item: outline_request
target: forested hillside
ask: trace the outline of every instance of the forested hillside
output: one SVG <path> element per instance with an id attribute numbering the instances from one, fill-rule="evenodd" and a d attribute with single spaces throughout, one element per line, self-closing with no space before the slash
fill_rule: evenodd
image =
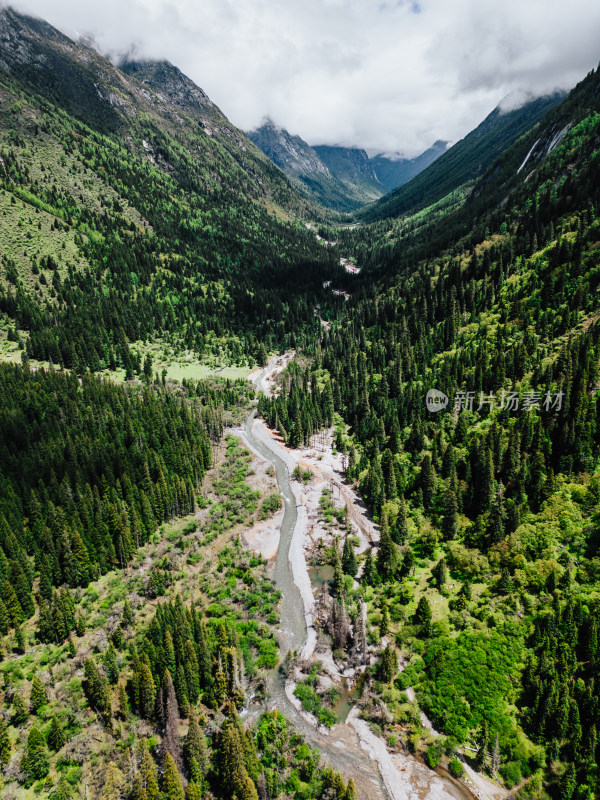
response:
<path id="1" fill-rule="evenodd" d="M 522 800 L 593 800 L 600 791 L 597 694 L 600 557 L 600 71 L 593 71 L 564 101 L 555 95 L 505 114 L 498 112 L 404 188 L 363 211 L 362 224 L 335 228 L 341 216 L 324 217 L 186 75 L 167 62 L 129 61 L 117 67 L 87 44 L 73 42 L 43 22 L 2 9 L 0 23 L 0 794 L 8 800 L 357 800 L 356 785 L 341 772 L 365 743 L 356 730 L 330 744 L 325 760 L 273 704 L 272 692 L 308 726 L 306 712 L 330 729 L 350 708 L 379 746 L 377 762 L 398 755 L 460 777 L 470 765 Z M 282 503 L 280 467 L 247 450 L 256 399 L 251 383 L 222 376 L 198 381 L 169 376 L 167 366 L 178 354 L 213 372 L 273 362 L 255 381 L 276 389 L 258 398 L 258 414 L 298 456 Z M 284 526 L 294 539 L 307 519 L 308 496 L 329 543 L 313 542 L 312 563 L 298 540 L 281 548 L 290 584 L 273 565 Z M 310 659 L 289 649 L 279 671 L 292 585 L 298 588 L 298 620 L 317 641 Z M 303 609 L 312 578 L 324 608 Z M 249 547 L 267 532 L 269 555 Z M 310 447 L 317 476 L 301 465 Z"/>
<path id="2" fill-rule="evenodd" d="M 599 72 L 594 72 L 541 125 L 566 127 L 549 154 L 534 160 L 499 209 L 493 191 L 526 145 L 520 143 L 477 188 L 478 224 L 461 236 L 460 227 L 475 206 L 423 215 L 411 235 L 398 226 L 345 233 L 345 242 L 368 267 L 355 281 L 369 283 L 385 261 L 387 290 L 365 289 L 348 310 L 345 324 L 326 332 L 308 370 L 288 369 L 278 398 L 260 401 L 260 412 L 297 447 L 339 414 L 335 446 L 348 454 L 347 479 L 358 485 L 381 529 L 379 547 L 359 562 L 360 586 L 344 596 L 351 610 L 357 593 L 368 600 L 371 636 L 394 642 L 408 665 L 399 677 L 396 656 L 387 648 L 374 690 L 389 712 L 374 711 L 373 719 L 418 748 L 419 736 L 408 739 L 406 687 L 414 686 L 420 706 L 444 735 L 429 745 L 431 765 L 466 744 L 476 754 L 473 763 L 513 787 L 529 779 L 520 796 L 593 797 L 596 790 L 596 731 L 600 721 L 594 697 L 597 640 L 598 500 L 600 440 L 598 387 L 600 255 L 599 186 L 600 116 L 597 111 Z M 444 393 L 448 404 L 431 412 L 425 400 L 429 389 Z M 345 555 L 341 562 L 356 575 L 356 561 Z M 434 255 L 434 242 L 445 241 Z"/>
<path id="3" fill-rule="evenodd" d="M 518 108 L 504 111 L 501 107 L 495 108 L 481 124 L 444 153 L 425 170 L 396 190 L 391 192 L 372 205 L 359 212 L 360 217 L 369 222 L 403 215 L 420 210 L 438 201 L 464 184 L 476 180 L 516 141 L 527 134 L 563 97 L 560 92 L 544 97 L 530 100 Z"/>
<path id="4" fill-rule="evenodd" d="M 126 65 L 127 72 L 120 71 L 88 47 L 75 44 L 44 24 L 3 10 L 0 21 L 7 40 L 0 76 L 0 203 L 3 222 L 1 235 L 0 308 L 7 324 L 21 330 L 29 357 L 81 370 L 120 366 L 132 375 L 139 367 L 129 347 L 131 342 L 164 336 L 201 357 L 208 352 L 229 354 L 234 361 L 253 363 L 261 344 L 294 345 L 314 324 L 312 305 L 323 298 L 320 276 L 328 257 L 325 250 L 296 218 L 309 210 L 281 172 L 213 106 L 202 91 L 169 65 Z M 92 80 L 100 85 L 93 104 L 88 100 Z M 45 79 L 52 64 L 52 81 Z"/>

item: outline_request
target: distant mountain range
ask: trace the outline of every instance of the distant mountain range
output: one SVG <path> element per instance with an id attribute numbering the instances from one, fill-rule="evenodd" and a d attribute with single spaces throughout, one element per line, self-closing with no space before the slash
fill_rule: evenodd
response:
<path id="1" fill-rule="evenodd" d="M 430 148 L 416 158 L 408 159 L 399 154 L 379 154 L 371 158 L 364 149 L 349 147 L 322 145 L 311 146 L 301 138 L 276 125 L 273 121 L 267 120 L 257 129 L 247 133 L 248 137 L 310 198 L 333 210 L 348 212 L 373 201 L 405 183 L 428 166 L 446 150 L 447 142 L 438 141 Z"/>
<path id="2" fill-rule="evenodd" d="M 503 102 L 497 107 L 470 133 L 443 153 L 425 169 L 419 171 L 413 178 L 359 213 L 365 222 L 412 213 L 433 204 L 467 182 L 481 178 L 492 164 L 521 137 L 528 133 L 545 115 L 565 97 L 564 92 L 556 92 L 550 95 L 525 101 L 518 107 L 512 109 Z"/>
<path id="3" fill-rule="evenodd" d="M 342 212 L 358 212 L 360 218 L 367 221 L 401 215 L 430 205 L 466 183 L 480 178 L 495 159 L 535 125 L 548 111 L 565 97 L 564 93 L 556 92 L 547 96 L 529 99 L 525 96 L 518 98 L 518 107 L 514 108 L 514 102 L 502 102 L 468 135 L 451 147 L 444 141 L 439 140 L 417 157 L 409 159 L 398 153 L 380 154 L 370 157 L 364 149 L 325 145 L 311 145 L 269 120 L 247 135 L 273 162 L 283 170 L 297 188 L 308 198 L 330 209 Z"/>

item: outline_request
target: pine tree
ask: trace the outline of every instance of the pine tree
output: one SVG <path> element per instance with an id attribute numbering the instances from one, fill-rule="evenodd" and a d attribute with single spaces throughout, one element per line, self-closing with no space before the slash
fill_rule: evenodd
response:
<path id="1" fill-rule="evenodd" d="M 130 713 L 129 701 L 127 696 L 126 687 L 124 683 L 119 683 L 117 692 L 118 706 L 118 712 L 121 719 L 125 720 L 129 719 Z"/>
<path id="2" fill-rule="evenodd" d="M 387 514 L 383 513 L 380 528 L 380 538 L 377 562 L 377 572 L 383 581 L 391 580 L 395 573 L 397 566 L 397 554 L 396 547 L 391 538 Z"/>
<path id="3" fill-rule="evenodd" d="M 43 734 L 34 726 L 29 733 L 27 741 L 24 770 L 35 780 L 43 778 L 48 774 L 50 765 L 48 752 Z"/>
<path id="4" fill-rule="evenodd" d="M 175 690 L 169 670 L 166 669 L 163 677 L 163 681 L 159 696 L 159 725 L 162 738 L 160 747 L 161 757 L 165 760 L 167 753 L 170 754 L 180 772 L 183 766 L 181 741 L 179 735 L 179 710 Z"/>
<path id="5" fill-rule="evenodd" d="M 432 614 L 430 605 L 425 595 L 422 595 L 414 615 L 414 620 L 416 624 L 421 626 L 421 634 L 425 636 L 430 636 Z"/>
<path id="6" fill-rule="evenodd" d="M 46 688 L 37 675 L 34 675 L 31 688 L 30 701 L 32 707 L 36 713 L 47 703 Z"/>
<path id="7" fill-rule="evenodd" d="M 448 578 L 448 571 L 445 558 L 443 558 L 432 568 L 432 576 L 434 584 L 436 588 L 441 589 L 444 585 Z"/>
<path id="8" fill-rule="evenodd" d="M 336 537 L 334 545 L 334 562 L 333 591 L 333 595 L 341 601 L 342 601 L 345 596 L 346 590 L 343 571 L 339 551 L 339 539 Z"/>
<path id="9" fill-rule="evenodd" d="M 196 718 L 192 717 L 184 743 L 184 758 L 188 771 L 195 781 L 201 783 L 209 767 L 209 755 L 206 739 L 200 727 Z"/>
<path id="10" fill-rule="evenodd" d="M 159 800 L 159 789 L 156 765 L 148 749 L 148 745 L 146 740 L 142 740 L 141 748 L 140 772 L 142 779 L 142 783 L 146 794 L 147 800 Z"/>
<path id="11" fill-rule="evenodd" d="M 355 784 L 352 778 L 350 778 L 347 785 L 346 791 L 344 796 L 344 800 L 357 800 L 357 792 Z"/>
<path id="12" fill-rule="evenodd" d="M 350 575 L 352 578 L 356 576 L 358 569 L 356 557 L 350 538 L 350 534 L 347 532 L 345 537 L 342 558 L 342 567 L 344 574 Z"/>
<path id="13" fill-rule="evenodd" d="M 396 650 L 391 644 L 388 644 L 382 653 L 379 668 L 379 675 L 382 681 L 386 683 L 391 683 L 398 671 L 398 664 Z"/>
<path id="14" fill-rule="evenodd" d="M 66 744 L 66 738 L 63 730 L 57 715 L 53 715 L 51 723 L 50 730 L 48 734 L 48 745 L 52 750 L 57 751 L 61 749 Z"/>
<path id="15" fill-rule="evenodd" d="M 10 760 L 11 747 L 6 722 L 0 717 L 0 767 L 6 766 Z"/>
<path id="16" fill-rule="evenodd" d="M 28 719 L 29 713 L 25 702 L 20 694 L 16 694 L 12 704 L 12 721 L 13 725 L 18 726 L 23 724 Z"/>
<path id="17" fill-rule="evenodd" d="M 162 789 L 165 800 L 185 800 L 185 797 L 180 775 L 174 760 L 170 752 L 167 752 L 165 756 L 162 784 Z"/>

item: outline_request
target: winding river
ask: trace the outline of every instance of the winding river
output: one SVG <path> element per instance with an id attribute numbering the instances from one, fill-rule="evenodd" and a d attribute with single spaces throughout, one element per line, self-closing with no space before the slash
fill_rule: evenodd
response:
<path id="1" fill-rule="evenodd" d="M 410 800 L 474 800 L 473 795 L 465 786 L 446 777 L 442 779 L 422 766 L 410 755 L 401 756 L 405 766 L 398 767 L 401 773 L 417 765 L 421 774 L 410 777 L 408 784 L 395 791 L 394 766 L 382 781 L 382 770 L 385 774 L 385 757 L 376 761 L 375 750 L 385 751 L 385 744 L 371 733 L 367 734 L 374 746 L 365 752 L 354 729 L 347 724 L 335 724 L 327 734 L 314 727 L 297 709 L 287 696 L 285 689 L 285 679 L 279 669 L 271 670 L 268 678 L 266 709 L 278 708 L 303 735 L 309 746 L 320 749 L 324 761 L 340 772 L 346 781 L 352 776 L 356 785 L 358 797 L 367 800 L 396 800 L 401 797 Z M 290 549 L 298 516 L 295 497 L 291 489 L 289 470 L 282 458 L 265 442 L 252 433 L 257 411 L 253 411 L 246 420 L 242 430 L 238 432 L 250 448 L 272 465 L 275 471 L 279 490 L 284 500 L 284 516 L 281 524 L 279 545 L 273 571 L 273 578 L 282 595 L 280 607 L 281 624 L 279 642 L 283 658 L 290 651 L 301 651 L 307 636 L 304 606 L 300 592 L 294 581 L 290 560 Z M 270 365 L 253 378 L 257 391 L 265 391 L 264 380 L 273 369 Z"/>

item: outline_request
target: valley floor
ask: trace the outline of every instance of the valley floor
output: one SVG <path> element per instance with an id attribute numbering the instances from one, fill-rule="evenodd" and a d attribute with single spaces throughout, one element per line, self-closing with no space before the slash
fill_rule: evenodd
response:
<path id="1" fill-rule="evenodd" d="M 329 490 L 336 506 L 347 506 L 353 531 L 360 542 L 355 551 L 362 553 L 379 540 L 378 528 L 369 517 L 365 505 L 352 488 L 344 482 L 343 455 L 333 452 L 333 429 L 313 437 L 312 447 L 294 450 L 286 446 L 279 435 L 268 428 L 262 420 L 254 419 L 251 434 L 284 461 L 290 475 L 297 467 L 312 474 L 308 482 L 291 481 L 291 485 L 297 504 L 298 514 L 289 555 L 294 581 L 301 594 L 307 626 L 306 639 L 300 655 L 300 663 L 287 678 L 286 696 L 302 717 L 321 733 L 319 745 L 325 759 L 335 764 L 340 749 L 364 762 L 366 758 L 375 761 L 389 800 L 461 800 L 475 797 L 479 800 L 500 800 L 507 795 L 506 790 L 484 776 L 471 770 L 458 782 L 444 770 L 433 771 L 407 751 L 388 746 L 385 740 L 374 733 L 369 723 L 361 718 L 359 704 L 350 707 L 346 719 L 327 730 L 313 715 L 303 711 L 293 689 L 314 662 L 320 662 L 324 681 L 340 688 L 343 677 L 353 683 L 358 677 L 360 669 L 341 672 L 333 656 L 329 637 L 323 634 L 316 600 L 323 581 L 311 566 L 316 561 L 318 549 L 333 543 L 333 534 L 320 521 L 320 503 L 323 490 Z M 277 555 L 278 532 L 283 516 L 283 510 L 276 517 L 255 524 L 243 537 L 247 546 L 273 561 Z M 254 372 L 249 377 L 259 389 L 268 393 L 275 391 L 275 379 L 293 357 L 293 352 L 272 358 L 264 370 Z M 370 788 L 369 797 L 384 796 L 370 782 L 363 783 L 363 790 Z M 252 450 L 244 429 L 230 429 Z M 375 664 L 379 648 L 371 647 L 370 663 Z M 261 461 L 260 454 L 255 453 L 255 463 Z"/>

